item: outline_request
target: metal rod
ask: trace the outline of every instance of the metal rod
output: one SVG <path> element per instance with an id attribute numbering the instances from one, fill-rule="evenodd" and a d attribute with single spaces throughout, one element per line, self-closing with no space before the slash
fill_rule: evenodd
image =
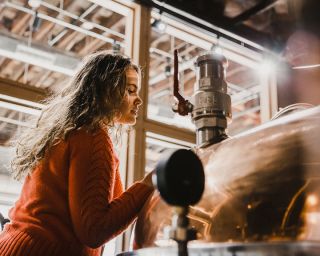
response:
<path id="1" fill-rule="evenodd" d="M 178 256 L 188 256 L 187 242 L 178 242 Z"/>

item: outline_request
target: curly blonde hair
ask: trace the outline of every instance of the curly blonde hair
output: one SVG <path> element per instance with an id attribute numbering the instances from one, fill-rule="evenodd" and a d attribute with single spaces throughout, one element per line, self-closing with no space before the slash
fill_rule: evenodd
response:
<path id="1" fill-rule="evenodd" d="M 67 86 L 59 93 L 53 96 L 45 102 L 45 106 L 35 128 L 26 131 L 21 136 L 16 146 L 16 154 L 12 162 L 12 171 L 14 178 L 19 180 L 32 172 L 38 162 L 43 159 L 47 150 L 61 140 L 65 140 L 71 131 L 84 127 L 91 131 L 95 131 L 99 127 L 103 126 L 107 128 L 114 127 L 114 118 L 118 113 L 126 91 L 126 70 L 133 67 L 140 75 L 140 69 L 132 63 L 130 59 L 121 55 L 111 54 L 105 51 L 101 51 L 87 57 L 78 71 L 73 77 Z"/>

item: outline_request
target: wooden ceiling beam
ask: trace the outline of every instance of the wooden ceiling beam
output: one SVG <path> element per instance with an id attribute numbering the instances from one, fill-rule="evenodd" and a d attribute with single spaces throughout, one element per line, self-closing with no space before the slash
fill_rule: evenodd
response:
<path id="1" fill-rule="evenodd" d="M 79 43 L 87 37 L 83 34 L 78 33 L 74 39 L 68 44 L 66 45 L 65 50 L 70 51 L 72 50 L 75 45 Z"/>
<path id="2" fill-rule="evenodd" d="M 11 77 L 12 80 L 17 81 L 22 77 L 24 76 L 25 68 L 26 68 L 25 65 L 27 64 L 21 63 L 22 64 L 18 66 L 20 67 L 15 68 L 15 71 Z"/>
<path id="3" fill-rule="evenodd" d="M 63 37 L 63 39 L 59 41 L 59 42 L 56 47 L 61 49 L 65 49 L 66 48 L 68 44 L 72 43 L 72 41 L 76 38 L 78 33 L 77 31 L 73 31 L 69 30 L 67 33 L 68 35 Z"/>
<path id="4" fill-rule="evenodd" d="M 44 80 L 48 78 L 51 73 L 52 75 L 52 71 L 48 70 L 43 73 L 42 71 L 39 75 L 38 75 L 33 78 L 31 82 L 31 84 L 32 84 L 36 87 L 38 87 L 36 88 L 43 87 L 41 86 Z"/>
<path id="5" fill-rule="evenodd" d="M 14 19 L 13 26 L 11 32 L 11 33 L 21 35 L 23 34 L 29 25 L 30 20 L 32 17 L 33 16 L 27 13 L 21 13 L 19 12 L 17 17 Z"/>
<path id="6" fill-rule="evenodd" d="M 0 94 L 8 96 L 14 98 L 20 99 L 31 102 L 38 103 L 46 98 L 49 94 L 50 93 L 46 90 L 41 89 L 37 88 L 14 81 L 8 79 L 0 78 Z"/>
<path id="7" fill-rule="evenodd" d="M 52 30 L 54 28 L 55 24 L 45 20 L 43 20 L 43 24 L 42 25 L 38 31 L 34 33 L 33 38 L 34 40 L 38 41 L 42 40 L 45 36 L 47 36 L 51 29 Z"/>
<path id="8" fill-rule="evenodd" d="M 12 66 L 14 63 L 11 59 L 7 58 L 4 58 L 4 59 L 0 66 L 0 76 L 5 77 L 9 75 L 11 75 L 12 67 Z"/>
<path id="9" fill-rule="evenodd" d="M 98 39 L 93 39 L 88 43 L 79 51 L 79 55 L 82 56 L 83 56 L 89 53 L 89 52 L 93 52 L 100 48 L 101 47 L 106 43 Z M 119 27 L 124 26 L 126 21 L 125 22 L 125 17 L 122 17 L 111 26 L 110 29 L 114 30 L 118 28 Z M 107 32 L 102 35 L 108 36 Z"/>

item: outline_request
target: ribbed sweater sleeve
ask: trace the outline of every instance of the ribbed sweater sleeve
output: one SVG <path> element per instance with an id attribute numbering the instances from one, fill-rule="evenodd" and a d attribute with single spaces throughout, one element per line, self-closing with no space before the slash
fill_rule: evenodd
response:
<path id="1" fill-rule="evenodd" d="M 119 169 L 117 168 L 115 180 L 114 193 L 114 198 L 116 198 L 120 196 L 123 192 L 123 186 L 121 180 Z"/>
<path id="2" fill-rule="evenodd" d="M 69 199 L 70 213 L 75 233 L 79 240 L 83 243 L 92 248 L 97 248 L 123 231 L 134 219 L 148 197 L 152 192 L 152 188 L 138 182 L 132 185 L 129 189 L 122 193 L 122 187 L 119 174 L 116 169 L 117 167 L 110 139 L 105 132 L 100 131 L 93 135 L 88 133 L 84 130 L 80 130 L 70 137 L 69 142 L 70 159 L 69 176 Z M 115 186 L 121 188 L 115 190 Z"/>

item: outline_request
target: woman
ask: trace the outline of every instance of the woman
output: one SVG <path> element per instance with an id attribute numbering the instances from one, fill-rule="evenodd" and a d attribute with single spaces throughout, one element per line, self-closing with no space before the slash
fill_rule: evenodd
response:
<path id="1" fill-rule="evenodd" d="M 20 178 L 26 176 L 20 198 L 10 212 L 10 223 L 6 224 L 4 230 L 0 235 L 0 256 L 7 256 L 47 256 L 100 255 L 102 245 L 123 231 L 134 219 L 153 190 L 151 175 L 147 175 L 141 182 L 137 182 L 124 192 L 123 191 L 118 168 L 119 164 L 109 134 L 110 129 L 116 124 L 135 124 L 139 107 L 143 103 L 138 95 L 139 87 L 139 69 L 128 58 L 103 52 L 99 52 L 89 57 L 74 77 L 68 87 L 50 101 L 44 110 L 36 128 L 22 137 L 17 147 L 17 154 L 13 162 L 13 170 L 15 178 Z"/>

